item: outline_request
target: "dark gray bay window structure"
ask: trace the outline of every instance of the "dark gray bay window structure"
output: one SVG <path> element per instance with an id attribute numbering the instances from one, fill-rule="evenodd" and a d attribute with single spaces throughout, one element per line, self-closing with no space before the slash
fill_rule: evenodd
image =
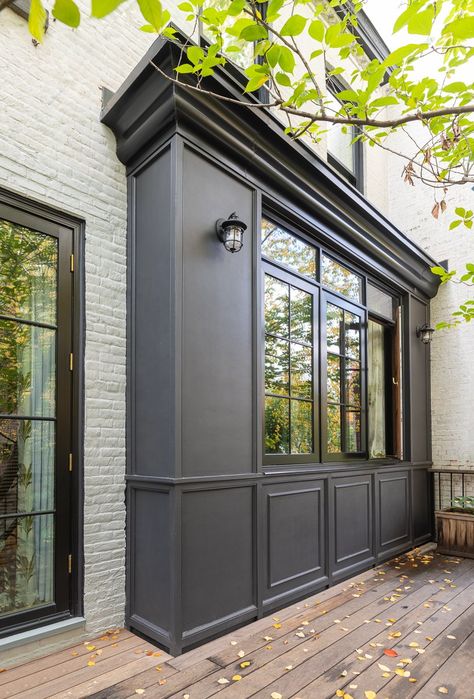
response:
<path id="1" fill-rule="evenodd" d="M 416 328 L 428 322 L 429 302 L 438 289 L 429 270 L 433 262 L 375 209 L 361 194 L 303 144 L 289 140 L 271 113 L 241 108 L 171 83 L 150 66 L 151 58 L 171 75 L 177 48 L 159 40 L 103 110 L 102 121 L 115 131 L 118 156 L 127 168 L 129 186 L 127 566 L 127 625 L 176 653 L 277 609 L 431 538 L 429 348 L 416 337 Z M 235 210 L 247 226 L 242 249 L 230 255 L 216 236 L 215 222 Z M 223 70 L 207 80 L 210 89 L 235 98 L 241 93 L 235 72 Z"/>

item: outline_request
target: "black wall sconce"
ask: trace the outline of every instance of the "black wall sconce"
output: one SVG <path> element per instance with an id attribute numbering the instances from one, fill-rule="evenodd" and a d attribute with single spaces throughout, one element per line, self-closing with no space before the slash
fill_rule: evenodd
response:
<path id="1" fill-rule="evenodd" d="M 423 325 L 417 327 L 416 332 L 417 337 L 420 338 L 423 344 L 431 344 L 435 330 L 426 323 Z"/>
<path id="2" fill-rule="evenodd" d="M 243 245 L 243 235 L 248 226 L 240 219 L 234 211 L 227 219 L 219 219 L 216 223 L 216 230 L 217 236 L 224 246 L 226 250 L 232 253 L 239 252 Z"/>

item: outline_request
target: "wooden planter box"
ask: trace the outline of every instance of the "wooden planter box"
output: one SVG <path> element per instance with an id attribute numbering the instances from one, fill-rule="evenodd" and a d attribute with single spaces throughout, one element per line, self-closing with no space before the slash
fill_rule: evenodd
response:
<path id="1" fill-rule="evenodd" d="M 438 537 L 438 552 L 445 554 L 459 555 L 465 557 L 474 558 L 474 515 L 460 512 L 436 511 L 436 521 Z"/>

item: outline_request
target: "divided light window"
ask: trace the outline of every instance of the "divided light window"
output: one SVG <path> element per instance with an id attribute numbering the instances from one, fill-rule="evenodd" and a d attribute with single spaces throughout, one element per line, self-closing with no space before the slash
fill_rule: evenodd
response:
<path id="1" fill-rule="evenodd" d="M 314 245 L 277 223 L 263 219 L 261 233 L 261 248 L 264 259 L 263 267 L 264 413 L 264 457 L 266 463 L 340 461 L 401 455 L 401 391 L 400 384 L 401 348 L 399 322 L 400 308 L 398 300 Z M 321 428 L 320 444 L 318 424 Z"/>

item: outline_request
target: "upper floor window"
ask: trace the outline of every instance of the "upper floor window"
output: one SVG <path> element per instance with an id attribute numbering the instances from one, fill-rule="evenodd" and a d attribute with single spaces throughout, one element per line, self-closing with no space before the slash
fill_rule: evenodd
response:
<path id="1" fill-rule="evenodd" d="M 334 124 L 328 128 L 327 137 L 328 162 L 340 172 L 347 180 L 363 192 L 363 146 L 361 141 L 352 142 L 358 132 L 355 127 Z M 340 107 L 337 94 L 347 87 L 335 77 L 328 75 L 326 82 L 327 91 L 326 100 L 333 111 L 337 111 Z"/>

